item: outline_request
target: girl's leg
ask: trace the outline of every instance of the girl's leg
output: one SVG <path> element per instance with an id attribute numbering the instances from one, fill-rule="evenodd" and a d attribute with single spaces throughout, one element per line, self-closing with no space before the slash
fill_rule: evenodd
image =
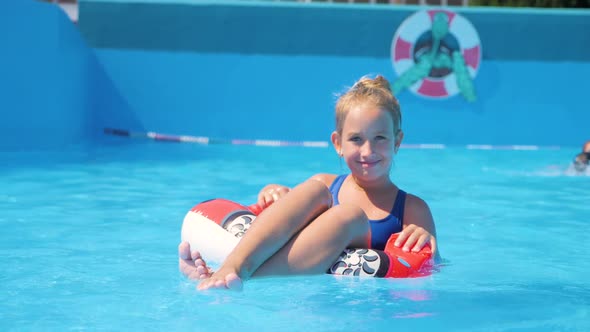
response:
<path id="1" fill-rule="evenodd" d="M 365 214 L 360 208 L 353 206 L 339 205 L 330 209 L 318 217 L 305 228 L 297 234 L 286 244 L 255 271 L 254 276 L 258 277 L 265 276 L 314 274 L 324 274 L 347 247 L 368 248 L 369 223 Z"/>
<path id="2" fill-rule="evenodd" d="M 284 275 L 319 274 L 325 273 L 328 269 L 347 247 L 353 247 L 364 248 L 368 247 L 368 237 L 369 227 L 366 215 L 360 208 L 343 205 L 339 205 L 330 209 L 322 214 L 296 235 L 276 253 L 267 260 L 254 272 L 253 276 L 258 277 Z M 181 271 L 189 278 L 199 280 L 208 278 L 212 274 L 198 251 L 189 254 L 190 246 L 185 242 L 179 246 Z"/>
<path id="3" fill-rule="evenodd" d="M 328 188 L 321 182 L 314 180 L 309 180 L 292 189 L 289 193 L 262 212 L 227 258 L 218 271 L 199 285 L 199 289 L 216 288 L 241 288 L 241 279 L 248 278 L 268 259 L 276 253 L 307 225 L 330 207 L 332 198 Z"/>

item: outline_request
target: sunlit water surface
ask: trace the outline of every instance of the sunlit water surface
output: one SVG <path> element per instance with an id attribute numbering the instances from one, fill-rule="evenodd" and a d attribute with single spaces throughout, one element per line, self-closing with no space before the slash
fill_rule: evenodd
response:
<path id="1" fill-rule="evenodd" d="M 427 200 L 436 221 L 441 252 L 446 262 L 439 272 L 427 278 L 403 280 L 321 276 L 260 279 L 248 281 L 243 292 L 200 292 L 177 271 L 177 249 L 183 217 L 195 203 L 218 196 L 247 204 L 255 202 L 257 191 L 267 183 L 295 184 L 318 172 L 343 173 L 346 169 L 330 148 L 279 148 L 236 146 L 208 146 L 156 143 L 117 144 L 88 148 L 73 148 L 69 152 L 1 153 L 0 190 L 0 327 L 2 331 L 65 330 L 320 331 L 450 330 L 460 331 L 590 331 L 590 299 L 588 225 L 590 189 L 590 177 L 568 172 L 569 162 L 577 150 L 513 151 L 478 151 L 455 148 L 439 150 L 402 149 L 398 154 L 391 176 L 400 187 Z"/>

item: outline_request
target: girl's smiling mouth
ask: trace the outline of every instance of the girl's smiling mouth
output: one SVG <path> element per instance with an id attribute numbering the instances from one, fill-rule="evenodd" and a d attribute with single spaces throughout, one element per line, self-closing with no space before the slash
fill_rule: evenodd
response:
<path id="1" fill-rule="evenodd" d="M 378 164 L 379 163 L 378 159 L 377 161 L 359 161 L 359 164 L 364 168 L 369 168 L 374 166 Z"/>

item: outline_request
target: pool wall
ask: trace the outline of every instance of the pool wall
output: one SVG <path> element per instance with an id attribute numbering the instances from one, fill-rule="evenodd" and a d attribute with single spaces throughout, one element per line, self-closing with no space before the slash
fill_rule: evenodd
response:
<path id="1" fill-rule="evenodd" d="M 24 26 L 5 47 L 13 56 L 0 64 L 9 74 L 2 87 L 4 91 L 16 81 L 24 86 L 0 103 L 8 115 L 0 128 L 6 138 L 27 135 L 26 142 L 32 145 L 97 139 L 105 127 L 141 132 L 152 131 L 170 134 L 244 139 L 327 140 L 333 128 L 333 107 L 337 94 L 364 74 L 382 74 L 393 82 L 398 77 L 393 66 L 391 47 L 393 38 L 403 21 L 423 7 L 284 3 L 249 1 L 146 1 L 80 0 L 78 34 L 64 15 L 44 4 L 24 2 L 33 8 L 34 18 L 39 24 L 24 24 L 3 10 L 0 16 L 4 30 Z M 467 19 L 477 31 L 482 58 L 472 83 L 478 100 L 470 102 L 459 94 L 443 99 L 420 96 L 407 90 L 398 93 L 402 108 L 406 143 L 567 146 L 577 146 L 587 139 L 590 114 L 586 101 L 590 69 L 590 10 L 543 10 L 452 7 L 453 11 Z M 24 68 L 26 76 L 13 71 L 15 64 Z M 29 89 L 28 84 L 33 83 L 38 89 Z M 44 119 L 31 124 L 30 119 Z M 48 55 L 39 59 L 38 52 Z M 53 97 L 51 104 L 43 101 Z"/>
<path id="2" fill-rule="evenodd" d="M 94 52 L 83 39 L 77 28 L 56 5 L 30 0 L 0 2 L 0 115 L 0 149 L 5 151 L 65 148 L 73 145 L 93 143 L 102 136 L 100 128 L 114 121 L 118 125 L 131 127 L 140 123 L 120 92 L 113 88 L 111 80 L 100 64 Z"/>

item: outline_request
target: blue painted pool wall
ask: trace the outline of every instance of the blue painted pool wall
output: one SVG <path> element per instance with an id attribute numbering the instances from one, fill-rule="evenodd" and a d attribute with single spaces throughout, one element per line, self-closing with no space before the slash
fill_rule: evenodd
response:
<path id="1" fill-rule="evenodd" d="M 368 73 L 382 73 L 390 79 L 396 78 L 388 60 L 369 58 L 266 56 L 227 54 L 205 54 L 142 52 L 111 50 L 97 50 L 109 73 L 118 73 L 113 79 L 135 109 L 142 109 L 142 125 L 151 130 L 167 133 L 198 135 L 227 138 L 260 138 L 294 140 L 327 140 L 334 126 L 333 108 L 337 93 L 342 91 L 359 77 Z M 571 80 L 582 82 L 590 73 L 590 65 L 586 63 L 549 63 L 488 61 L 482 68 L 475 83 L 476 90 L 480 93 L 480 102 L 469 103 L 459 96 L 440 101 L 426 100 L 407 91 L 402 92 L 399 97 L 402 108 L 406 143 L 440 143 L 452 145 L 473 144 L 506 144 L 577 145 L 588 135 L 587 124 L 590 120 L 585 102 L 586 95 L 580 92 L 580 88 L 569 88 Z"/>
<path id="2" fill-rule="evenodd" d="M 62 148 L 73 144 L 92 143 L 103 140 L 102 129 L 106 127 L 227 138 L 251 138 L 297 140 L 327 140 L 332 129 L 335 95 L 362 75 L 380 73 L 392 80 L 396 79 L 389 57 L 391 39 L 400 22 L 417 9 L 410 7 L 333 5 L 310 6 L 233 2 L 184 1 L 182 7 L 163 10 L 156 1 L 142 3 L 145 9 L 132 16 L 126 15 L 139 2 L 95 1 L 82 0 L 79 26 L 74 25 L 55 5 L 30 0 L 0 2 L 0 111 L 0 150 Z M 427 100 L 406 91 L 399 94 L 404 116 L 405 143 L 578 145 L 588 138 L 590 117 L 587 104 L 590 70 L 590 11 L 517 11 L 468 9 L 460 12 L 478 28 L 483 48 L 483 62 L 474 83 L 479 99 L 472 104 L 457 96 L 444 100 Z M 145 25 L 146 17 L 156 19 L 159 24 Z M 243 13 L 258 13 L 254 21 Z M 190 20 L 196 9 L 199 20 Z M 545 34 L 531 34 L 544 27 Z M 281 18 L 264 16 L 269 11 Z M 147 34 L 157 26 L 159 33 Z M 129 27 L 117 32 L 116 26 Z M 116 42 L 124 46 L 111 49 Z"/>
<path id="3" fill-rule="evenodd" d="M 112 88 L 112 84 L 93 52 L 84 41 L 77 28 L 62 10 L 54 5 L 31 0 L 0 2 L 0 108 L 1 112 L 0 131 L 0 150 L 60 149 L 74 145 L 91 143 L 102 136 L 102 128 L 111 118 L 116 118 L 118 124 L 128 126 L 133 125 L 133 116 L 123 98 Z M 117 112 L 122 115 L 113 116 L 112 112 Z"/>
<path id="4" fill-rule="evenodd" d="M 400 23 L 419 8 L 413 7 L 343 5 L 311 5 L 224 1 L 184 1 L 177 3 L 101 1 L 82 0 L 80 30 L 94 49 L 117 88 L 139 114 L 142 127 L 157 132 L 229 138 L 251 138 L 297 140 L 327 140 L 333 128 L 334 95 L 365 74 L 382 74 L 393 81 L 396 77 L 390 58 L 391 39 Z M 459 95 L 443 100 L 425 99 L 405 90 L 398 95 L 403 108 L 405 143 L 570 145 L 575 146 L 588 139 L 590 116 L 586 99 L 590 67 L 590 11 L 546 10 L 454 9 L 472 22 L 479 33 L 483 50 L 482 63 L 474 83 L 478 98 L 477 102 L 469 103 Z"/>

